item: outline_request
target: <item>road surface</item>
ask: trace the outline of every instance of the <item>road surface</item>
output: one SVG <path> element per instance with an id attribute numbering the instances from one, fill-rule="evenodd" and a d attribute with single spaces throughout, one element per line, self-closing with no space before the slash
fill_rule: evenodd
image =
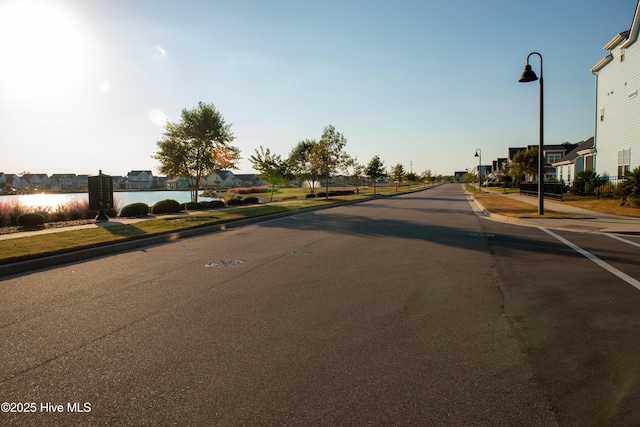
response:
<path id="1" fill-rule="evenodd" d="M 632 281 L 640 279 L 638 238 L 551 231 L 489 221 L 476 215 L 460 185 L 448 185 L 421 192 L 318 211 L 26 274 L 0 279 L 0 402 L 5 402 L 0 418 L 1 425 L 479 425 L 631 425 L 640 423 L 640 292 Z"/>

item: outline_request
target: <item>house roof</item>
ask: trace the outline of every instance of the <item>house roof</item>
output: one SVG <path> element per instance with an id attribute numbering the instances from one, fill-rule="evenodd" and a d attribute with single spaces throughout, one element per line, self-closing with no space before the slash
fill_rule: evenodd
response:
<path id="1" fill-rule="evenodd" d="M 152 172 L 149 170 L 134 170 L 128 173 L 128 175 L 132 176 L 136 176 L 141 174 L 144 173 L 149 174 L 147 175 L 152 175 Z"/>
<path id="2" fill-rule="evenodd" d="M 526 151 L 527 149 L 526 147 L 522 147 L 514 148 L 510 147 L 508 150 L 508 153 L 509 159 L 512 159 L 517 153 L 522 151 Z"/>
<path id="3" fill-rule="evenodd" d="M 621 46 L 621 48 L 626 48 L 633 44 L 638 38 L 640 31 L 640 0 L 637 3 L 631 28 L 629 31 L 628 38 Z"/>
<path id="4" fill-rule="evenodd" d="M 567 153 L 557 162 L 552 165 L 569 164 L 574 160 L 579 156 L 580 156 L 582 152 L 589 151 L 594 147 L 594 136 L 584 141 L 578 143 L 576 147 L 572 150 Z"/>
<path id="5" fill-rule="evenodd" d="M 617 47 L 624 49 L 627 48 L 637 41 L 640 31 L 640 0 L 638 0 L 632 22 L 631 29 L 618 34 L 605 45 L 603 49 L 611 51 Z M 596 73 L 602 69 L 606 65 L 613 60 L 613 56 L 610 54 L 601 60 L 589 70 L 592 73 Z"/>

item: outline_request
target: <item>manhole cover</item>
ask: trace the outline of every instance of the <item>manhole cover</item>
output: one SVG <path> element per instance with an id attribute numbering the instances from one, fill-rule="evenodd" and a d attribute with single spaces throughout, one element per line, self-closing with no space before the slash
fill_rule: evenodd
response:
<path id="1" fill-rule="evenodd" d="M 312 251 L 308 250 L 295 250 L 291 252 L 292 254 L 301 255 L 307 255 L 312 253 Z"/>
<path id="2" fill-rule="evenodd" d="M 204 265 L 207 267 L 230 267 L 244 264 L 244 261 L 238 260 L 222 260 L 220 261 L 215 261 L 209 262 Z"/>

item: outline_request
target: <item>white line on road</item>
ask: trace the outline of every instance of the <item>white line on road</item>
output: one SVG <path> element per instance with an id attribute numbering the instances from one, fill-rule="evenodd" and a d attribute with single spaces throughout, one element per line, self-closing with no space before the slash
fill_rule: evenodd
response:
<path id="1" fill-rule="evenodd" d="M 635 242 L 625 239 L 613 234 L 605 233 L 607 236 L 625 243 L 638 247 L 640 247 L 640 243 Z"/>
<path id="2" fill-rule="evenodd" d="M 614 275 L 640 290 L 640 281 L 637 280 L 612 266 L 608 264 L 599 258 L 562 237 L 547 229 L 542 227 L 537 227 L 540 229 L 568 246 Z"/>

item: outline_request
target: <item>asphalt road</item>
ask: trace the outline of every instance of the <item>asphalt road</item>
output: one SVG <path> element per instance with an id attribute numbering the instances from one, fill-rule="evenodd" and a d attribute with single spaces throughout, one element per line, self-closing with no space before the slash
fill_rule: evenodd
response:
<path id="1" fill-rule="evenodd" d="M 640 423 L 640 292 L 632 281 L 640 279 L 638 238 L 563 232 L 552 235 L 540 229 L 498 223 L 475 216 L 460 185 L 447 185 L 418 193 L 318 211 L 3 279 L 0 283 L 0 402 L 8 402 L 0 416 L 0 425 L 466 425 L 636 425 Z M 590 260 L 558 236 L 590 252 Z"/>

